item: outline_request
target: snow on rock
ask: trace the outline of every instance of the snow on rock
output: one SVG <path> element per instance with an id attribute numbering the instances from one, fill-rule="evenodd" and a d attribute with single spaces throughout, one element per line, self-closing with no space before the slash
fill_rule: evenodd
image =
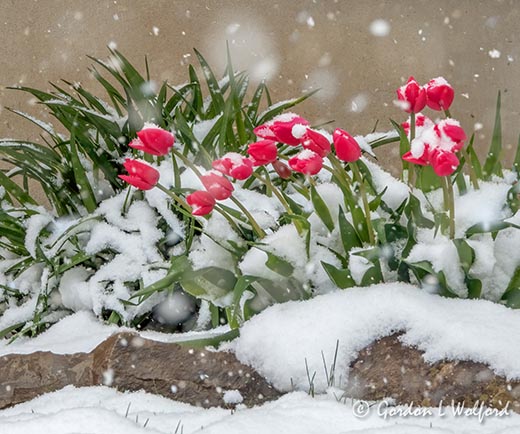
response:
<path id="1" fill-rule="evenodd" d="M 240 361 L 251 365 L 281 390 L 291 390 L 292 385 L 305 391 L 309 388 L 305 364 L 307 359 L 310 373 L 316 372 L 315 386 L 317 391 L 325 391 L 326 381 L 323 368 L 322 351 L 328 363 L 332 362 L 337 341 L 339 341 L 339 351 L 336 377 L 347 374 L 347 368 L 360 350 L 378 338 L 400 331 L 405 332 L 401 339 L 405 344 L 419 347 L 428 363 L 446 359 L 471 360 L 487 364 L 498 374 L 511 378 L 520 378 L 520 367 L 516 361 L 520 358 L 520 335 L 509 332 L 520 328 L 520 312 L 487 301 L 448 299 L 426 293 L 406 284 L 382 284 L 366 288 L 356 288 L 324 295 L 306 301 L 286 303 L 270 307 L 243 325 L 239 339 L 223 347 L 235 352 Z"/>

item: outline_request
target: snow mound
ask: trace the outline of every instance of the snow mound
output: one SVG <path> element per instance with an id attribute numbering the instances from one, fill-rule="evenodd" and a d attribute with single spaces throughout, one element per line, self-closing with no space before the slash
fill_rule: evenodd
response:
<path id="1" fill-rule="evenodd" d="M 400 340 L 407 345 L 414 346 L 423 351 L 425 360 L 431 362 L 447 359 L 471 360 L 486 364 L 497 373 L 511 379 L 520 377 L 520 335 L 510 331 L 520 329 L 520 312 L 483 300 L 448 299 L 421 291 L 411 285 L 401 284 L 383 284 L 365 288 L 355 288 L 323 295 L 307 301 L 291 302 L 273 306 L 253 318 L 242 326 L 240 337 L 222 348 L 234 351 L 241 362 L 251 365 L 281 390 L 289 391 L 293 386 L 301 390 L 307 390 L 309 386 L 305 364 L 306 360 L 311 375 L 316 372 L 314 384 L 317 392 L 325 391 L 327 385 L 322 356 L 322 351 L 328 367 L 333 362 L 337 341 L 339 346 L 336 368 L 336 379 L 341 375 L 344 382 L 349 364 L 354 360 L 360 350 L 378 338 L 400 331 L 404 332 Z"/>

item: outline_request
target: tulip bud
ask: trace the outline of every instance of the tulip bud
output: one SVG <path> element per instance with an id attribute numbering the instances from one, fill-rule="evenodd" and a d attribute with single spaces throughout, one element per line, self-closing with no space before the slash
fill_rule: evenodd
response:
<path id="1" fill-rule="evenodd" d="M 259 126 L 254 129 L 254 133 L 259 137 L 272 140 L 290 145 L 291 146 L 298 146 L 300 143 L 300 138 L 293 135 L 293 127 L 296 125 L 309 125 L 309 122 L 305 119 L 293 113 L 286 113 L 276 117 L 271 121 L 265 124 Z"/>
<path id="2" fill-rule="evenodd" d="M 426 105 L 426 92 L 424 88 L 418 84 L 414 78 L 410 77 L 406 85 L 400 87 L 397 91 L 397 96 L 399 101 L 403 101 L 407 106 L 403 109 L 408 113 L 412 112 L 416 113 L 420 112 Z"/>
<path id="3" fill-rule="evenodd" d="M 215 170 L 239 180 L 243 180 L 249 178 L 253 171 L 253 165 L 252 161 L 248 159 L 237 153 L 229 152 L 220 159 L 213 161 L 212 166 Z"/>
<path id="4" fill-rule="evenodd" d="M 304 148 L 312 151 L 319 155 L 322 158 L 329 154 L 331 150 L 330 140 L 322 134 L 314 130 L 307 128 L 305 133 L 301 139 L 301 143 Z"/>
<path id="5" fill-rule="evenodd" d="M 215 198 L 209 193 L 205 191 L 197 191 L 187 196 L 186 197 L 186 201 L 192 208 L 192 214 L 198 216 L 202 216 L 211 213 L 215 205 Z"/>
<path id="6" fill-rule="evenodd" d="M 319 155 L 312 151 L 308 150 L 304 150 L 289 160 L 289 166 L 294 170 L 298 172 L 302 173 L 306 175 L 315 175 L 322 169 L 323 165 L 323 159 Z"/>
<path id="7" fill-rule="evenodd" d="M 337 157 L 342 161 L 347 162 L 353 162 L 358 160 L 361 156 L 361 150 L 359 145 L 355 139 L 347 132 L 339 128 L 334 131 L 333 136 L 333 140 Z"/>
<path id="8" fill-rule="evenodd" d="M 128 145 L 131 147 L 152 155 L 163 156 L 167 154 L 174 143 L 174 138 L 173 134 L 161 128 L 153 126 L 149 126 L 136 133 L 139 139 L 135 139 Z"/>
<path id="9" fill-rule="evenodd" d="M 279 160 L 277 160 L 272 163 L 273 168 L 281 179 L 286 179 L 290 178 L 292 172 L 290 168 L 285 164 Z"/>
<path id="10" fill-rule="evenodd" d="M 119 175 L 119 177 L 129 184 L 141 190 L 149 190 L 155 187 L 159 179 L 160 175 L 156 169 L 146 163 L 137 160 L 127 159 L 123 165 L 130 175 Z"/>
<path id="11" fill-rule="evenodd" d="M 448 110 L 453 102 L 454 96 L 454 90 L 448 82 L 443 78 L 443 77 L 439 77 L 429 81 L 425 87 L 426 91 L 426 103 L 431 109 L 436 110 Z"/>
<path id="12" fill-rule="evenodd" d="M 201 181 L 208 192 L 217 200 L 224 200 L 230 197 L 234 190 L 233 186 L 229 180 L 219 173 L 210 172 L 200 177 Z"/>
<path id="13" fill-rule="evenodd" d="M 272 140 L 267 139 L 250 144 L 247 151 L 251 158 L 254 166 L 260 166 L 265 165 L 271 163 L 275 161 L 277 157 L 277 149 L 276 142 Z"/>
<path id="14" fill-rule="evenodd" d="M 456 155 L 452 152 L 446 151 L 440 149 L 436 149 L 431 152 L 430 158 L 430 162 L 435 173 L 439 176 L 448 176 L 454 173 L 460 163 Z"/>

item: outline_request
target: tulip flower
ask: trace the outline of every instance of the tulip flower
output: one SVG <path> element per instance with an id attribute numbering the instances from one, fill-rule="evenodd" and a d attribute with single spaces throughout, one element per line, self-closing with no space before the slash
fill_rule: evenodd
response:
<path id="1" fill-rule="evenodd" d="M 304 148 L 312 151 L 319 155 L 322 158 L 329 154 L 331 150 L 330 140 L 322 134 L 314 130 L 307 128 L 305 133 L 301 139 L 301 143 Z"/>
<path id="2" fill-rule="evenodd" d="M 286 164 L 279 160 L 277 160 L 272 163 L 273 168 L 281 179 L 286 179 L 290 178 L 292 172 L 291 170 Z"/>
<path id="3" fill-rule="evenodd" d="M 406 152 L 402 157 L 403 160 L 411 163 L 423 166 L 425 166 L 429 164 L 429 149 L 428 145 L 425 145 L 424 151 L 422 155 L 418 157 L 414 157 L 411 151 Z"/>
<path id="4" fill-rule="evenodd" d="M 144 162 L 127 158 L 123 165 L 130 175 L 119 175 L 119 177 L 129 184 L 141 190 L 149 190 L 155 187 L 159 179 L 160 175 L 156 169 Z"/>
<path id="5" fill-rule="evenodd" d="M 251 158 L 253 166 L 262 166 L 274 162 L 277 158 L 277 154 L 278 150 L 275 141 L 268 139 L 266 139 L 250 144 L 247 151 Z"/>
<path id="6" fill-rule="evenodd" d="M 403 109 L 408 113 L 412 112 L 416 113 L 420 112 L 426 105 L 426 90 L 421 86 L 417 82 L 413 77 L 410 77 L 406 85 L 400 87 L 397 91 L 397 96 L 399 101 L 403 101 L 407 105 Z"/>
<path id="7" fill-rule="evenodd" d="M 358 160 L 361 156 L 361 150 L 359 145 L 355 139 L 347 132 L 341 129 L 337 128 L 333 134 L 333 140 L 337 157 L 342 161 L 347 162 L 353 162 Z"/>
<path id="8" fill-rule="evenodd" d="M 239 180 L 243 180 L 249 178 L 253 171 L 253 162 L 250 160 L 237 153 L 229 152 L 220 159 L 213 161 L 212 166 L 215 169 L 224 174 L 232 177 Z"/>
<path id="9" fill-rule="evenodd" d="M 133 140 L 129 145 L 131 147 L 149 154 L 159 156 L 163 156 L 169 153 L 170 148 L 174 145 L 174 138 L 173 134 L 161 128 L 153 126 L 147 126 L 137 133 L 138 138 Z"/>
<path id="10" fill-rule="evenodd" d="M 202 216 L 211 213 L 215 205 L 215 198 L 211 194 L 206 191 L 197 191 L 187 196 L 186 197 L 186 201 L 192 208 L 192 214 L 198 216 Z"/>
<path id="11" fill-rule="evenodd" d="M 288 162 L 290 167 L 294 170 L 298 172 L 302 173 L 306 175 L 315 175 L 322 169 L 323 165 L 323 159 L 319 155 L 312 151 L 306 149 L 290 159 Z"/>
<path id="12" fill-rule="evenodd" d="M 300 125 L 306 126 L 310 123 L 305 119 L 293 113 L 286 113 L 276 117 L 271 121 L 265 124 L 259 126 L 254 129 L 254 133 L 259 137 L 272 140 L 293 146 L 298 146 L 300 143 L 300 137 L 296 137 L 293 133 L 293 127 Z"/>
<path id="13" fill-rule="evenodd" d="M 219 173 L 210 172 L 200 177 L 201 181 L 209 194 L 210 194 L 217 200 L 224 200 L 229 198 L 233 192 L 234 188 L 231 182 L 225 177 Z"/>
<path id="14" fill-rule="evenodd" d="M 416 129 L 415 132 L 416 136 L 420 136 L 423 130 L 431 127 L 435 124 L 431 119 L 421 113 L 417 113 L 415 119 L 415 125 Z M 411 120 L 410 118 L 406 121 L 401 124 L 406 135 L 409 136 L 410 132 L 410 124 Z"/>
<path id="15" fill-rule="evenodd" d="M 449 118 L 441 121 L 434 127 L 436 133 L 441 140 L 440 142 L 444 144 L 443 149 L 447 149 L 453 152 L 462 149 L 466 136 L 465 132 L 458 121 Z"/>
<path id="16" fill-rule="evenodd" d="M 428 107 L 434 110 L 449 110 L 454 98 L 454 90 L 448 82 L 442 77 L 439 77 L 429 81 L 425 87 L 426 93 L 426 103 Z"/>
<path id="17" fill-rule="evenodd" d="M 446 151 L 439 149 L 437 149 L 431 152 L 430 158 L 430 162 L 433 169 L 435 173 L 439 176 L 449 176 L 454 173 L 458 166 L 460 162 L 456 155 L 452 152 Z"/>

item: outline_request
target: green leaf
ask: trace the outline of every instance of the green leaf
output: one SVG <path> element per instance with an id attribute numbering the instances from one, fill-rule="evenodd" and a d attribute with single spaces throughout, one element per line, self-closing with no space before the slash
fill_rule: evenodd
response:
<path id="1" fill-rule="evenodd" d="M 466 274 L 468 274 L 470 269 L 474 262 L 475 258 L 475 253 L 473 248 L 463 239 L 454 239 L 453 242 L 457 250 L 460 261 L 461 267 Z"/>
<path id="2" fill-rule="evenodd" d="M 519 136 L 513 164 L 513 170 L 517 173 L 517 177 L 520 172 L 520 136 Z"/>
<path id="3" fill-rule="evenodd" d="M 520 226 L 508 222 L 502 221 L 495 221 L 493 222 L 477 223 L 466 230 L 466 237 L 470 237 L 472 235 L 484 233 L 491 233 L 499 231 L 508 228 L 512 227 L 520 229 Z"/>
<path id="4" fill-rule="evenodd" d="M 340 207 L 339 209 L 338 220 L 341 238 L 344 249 L 347 254 L 353 247 L 361 247 L 362 243 L 358 236 L 357 232 L 350 222 L 346 218 L 343 209 Z"/>
<path id="5" fill-rule="evenodd" d="M 310 190 L 311 192 L 311 200 L 315 209 L 316 213 L 330 232 L 334 231 L 334 222 L 332 218 L 329 210 L 327 206 L 322 198 L 314 186 L 311 186 Z"/>
<path id="6" fill-rule="evenodd" d="M 93 213 L 97 206 L 96 200 L 91 186 L 79 156 L 78 150 L 76 146 L 75 130 L 74 127 L 71 131 L 70 143 L 71 151 L 71 163 L 73 168 L 75 180 L 78 187 L 81 200 L 88 212 Z"/>
<path id="7" fill-rule="evenodd" d="M 293 265 L 289 263 L 289 262 L 270 252 L 264 252 L 267 254 L 268 258 L 265 264 L 268 268 L 276 273 L 282 275 L 280 276 L 289 277 L 293 275 L 294 269 Z"/>
<path id="8" fill-rule="evenodd" d="M 25 191 L 23 189 L 0 170 L 0 185 L 4 187 L 6 191 L 11 197 L 11 203 L 13 198 L 22 205 L 27 204 L 37 205 L 37 202 Z"/>
<path id="9" fill-rule="evenodd" d="M 339 269 L 332 265 L 321 261 L 322 266 L 333 283 L 339 288 L 343 289 L 352 287 L 356 286 L 355 282 L 351 275 L 350 271 L 347 269 Z"/>
<path id="10" fill-rule="evenodd" d="M 399 151 L 399 155 L 401 158 L 403 173 L 410 169 L 410 164 L 402 159 L 403 155 L 410 150 L 410 145 L 409 140 L 402 126 L 393 120 L 391 119 L 389 120 L 399 135 L 399 140 L 400 144 Z"/>
<path id="11" fill-rule="evenodd" d="M 217 267 L 212 266 L 196 270 L 189 270 L 183 273 L 180 277 L 180 283 L 184 290 L 195 297 L 211 300 L 216 300 L 232 292 L 236 284 L 237 279 L 233 272 Z"/>
<path id="12" fill-rule="evenodd" d="M 500 159 L 502 148 L 501 114 L 501 94 L 499 90 L 497 98 L 495 121 L 491 143 L 483 169 L 484 179 L 489 179 L 494 174 L 501 176 L 502 174 Z"/>

